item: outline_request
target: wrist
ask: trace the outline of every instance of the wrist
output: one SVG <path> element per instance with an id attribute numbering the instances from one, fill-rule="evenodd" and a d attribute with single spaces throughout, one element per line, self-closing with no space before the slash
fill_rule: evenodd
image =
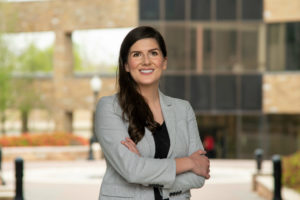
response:
<path id="1" fill-rule="evenodd" d="M 187 171 L 192 171 L 193 170 L 195 166 L 195 162 L 193 160 L 189 155 L 187 158 L 186 156 L 186 160 L 188 167 L 189 170 Z"/>

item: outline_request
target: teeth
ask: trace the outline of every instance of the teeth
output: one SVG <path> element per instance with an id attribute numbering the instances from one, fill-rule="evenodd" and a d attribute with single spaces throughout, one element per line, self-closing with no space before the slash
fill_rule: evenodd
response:
<path id="1" fill-rule="evenodd" d="M 152 69 L 148 70 L 139 70 L 143 73 L 150 73 L 154 71 L 155 70 Z"/>

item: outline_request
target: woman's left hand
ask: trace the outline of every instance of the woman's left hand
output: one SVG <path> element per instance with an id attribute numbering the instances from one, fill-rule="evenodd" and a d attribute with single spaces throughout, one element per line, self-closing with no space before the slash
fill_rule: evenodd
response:
<path id="1" fill-rule="evenodd" d="M 141 156 L 136 146 L 136 145 L 130 138 L 126 137 L 125 140 L 121 141 L 121 145 L 122 144 L 127 147 L 130 151 L 138 155 L 139 156 Z"/>

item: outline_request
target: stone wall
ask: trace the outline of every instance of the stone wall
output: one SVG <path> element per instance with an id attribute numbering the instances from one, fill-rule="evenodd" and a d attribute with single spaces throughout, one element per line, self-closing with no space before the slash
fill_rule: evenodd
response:
<path id="1" fill-rule="evenodd" d="M 94 99 L 93 92 L 90 85 L 90 79 L 93 77 L 88 77 L 76 78 L 68 79 L 65 84 L 60 86 L 63 92 L 59 102 L 60 106 L 63 106 L 64 110 L 72 111 L 77 110 L 88 110 L 92 111 L 94 107 Z M 57 107 L 56 103 L 57 103 L 54 93 L 54 84 L 52 78 L 38 78 L 34 80 L 33 85 L 38 93 L 45 107 L 52 109 L 50 110 L 55 110 Z M 99 98 L 103 96 L 111 95 L 116 92 L 115 81 L 115 76 L 107 77 L 100 77 L 102 81 L 102 88 L 99 94 Z"/>
<path id="2" fill-rule="evenodd" d="M 284 74 L 268 74 L 264 75 L 263 82 L 263 113 L 277 113 L 296 114 L 300 114 L 300 74 L 292 74 L 288 73 Z"/>
<path id="3" fill-rule="evenodd" d="M 5 10 L 4 14 L 0 9 L 0 14 L 5 15 L 1 18 L 6 18 L 4 28 L 9 31 L 18 32 L 28 32 L 45 31 L 62 30 L 66 32 L 71 32 L 75 30 L 84 29 L 114 28 L 123 27 L 130 27 L 138 24 L 138 13 L 137 0 L 51 0 L 47 1 L 42 1 L 5 3 Z"/>
<path id="4" fill-rule="evenodd" d="M 267 22 L 271 23 L 278 22 L 287 22 L 300 21 L 300 1 L 298 0 L 264 0 L 264 21 Z"/>

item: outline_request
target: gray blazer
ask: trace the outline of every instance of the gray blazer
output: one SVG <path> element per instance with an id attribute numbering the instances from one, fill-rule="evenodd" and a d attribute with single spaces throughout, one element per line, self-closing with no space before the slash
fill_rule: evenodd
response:
<path id="1" fill-rule="evenodd" d="M 155 151 L 155 143 L 151 132 L 147 128 L 143 138 L 137 145 L 141 157 L 129 151 L 121 142 L 125 137 L 129 137 L 128 132 L 128 123 L 122 120 L 122 111 L 118 103 L 117 95 L 104 97 L 98 102 L 96 111 L 95 124 L 96 134 L 99 141 L 106 160 L 107 168 L 101 186 L 99 199 L 104 200 L 119 200 L 123 199 L 130 200 L 154 200 L 153 186 L 159 187 L 164 199 L 168 198 L 171 200 L 185 200 L 190 199 L 190 188 L 201 188 L 204 184 L 204 178 L 191 172 L 187 172 L 176 176 L 176 164 L 174 158 L 187 156 L 198 150 L 203 148 L 199 135 L 194 112 L 190 104 L 186 101 L 166 96 L 160 92 L 160 101 L 163 114 L 170 138 L 170 147 L 167 159 L 154 159 Z"/>

